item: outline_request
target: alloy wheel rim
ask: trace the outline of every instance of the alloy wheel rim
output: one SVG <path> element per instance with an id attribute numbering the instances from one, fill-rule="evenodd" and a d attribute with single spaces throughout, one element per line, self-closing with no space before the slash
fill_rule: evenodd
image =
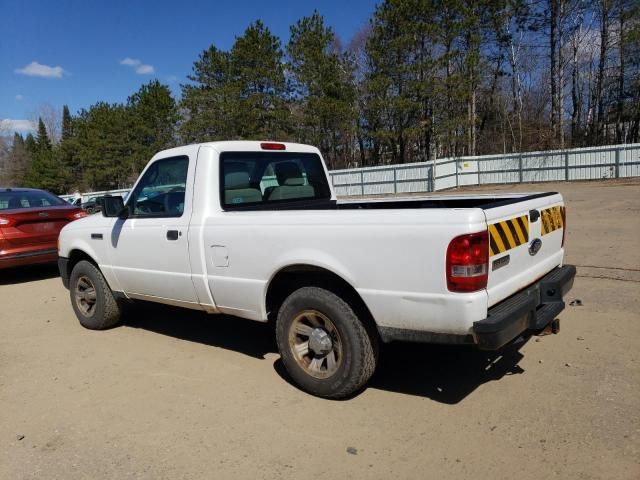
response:
<path id="1" fill-rule="evenodd" d="M 75 289 L 75 297 L 76 305 L 83 315 L 88 317 L 93 315 L 95 308 L 97 299 L 95 286 L 89 277 L 84 275 L 77 278 Z"/>
<path id="2" fill-rule="evenodd" d="M 308 374 L 316 378 L 323 379 L 331 377 L 341 366 L 343 359 L 343 351 L 341 338 L 335 324 L 324 314 L 315 310 L 306 310 L 299 313 L 292 322 L 289 331 L 289 346 L 294 358 L 299 366 Z"/>

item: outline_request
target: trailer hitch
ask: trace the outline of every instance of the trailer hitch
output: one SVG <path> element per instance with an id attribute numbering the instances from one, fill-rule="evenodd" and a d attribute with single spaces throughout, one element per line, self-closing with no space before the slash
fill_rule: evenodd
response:
<path id="1" fill-rule="evenodd" d="M 550 322 L 542 329 L 535 333 L 536 336 L 544 336 L 552 334 L 558 334 L 560 330 L 560 321 L 559 319 L 555 319 Z"/>

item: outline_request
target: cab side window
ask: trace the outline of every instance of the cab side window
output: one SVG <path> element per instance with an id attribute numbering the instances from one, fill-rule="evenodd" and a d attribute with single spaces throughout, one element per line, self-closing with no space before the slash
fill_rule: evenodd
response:
<path id="1" fill-rule="evenodd" d="M 127 204 L 131 215 L 137 217 L 181 217 L 184 211 L 185 193 L 189 159 L 185 156 L 157 160 L 149 167 L 129 197 Z"/>

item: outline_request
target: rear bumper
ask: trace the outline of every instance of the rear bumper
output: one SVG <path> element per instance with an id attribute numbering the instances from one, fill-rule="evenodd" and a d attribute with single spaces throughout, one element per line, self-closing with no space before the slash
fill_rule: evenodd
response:
<path id="1" fill-rule="evenodd" d="M 37 264 L 52 263 L 56 261 L 58 256 L 57 248 L 47 248 L 45 249 L 34 249 L 4 254 L 0 254 L 0 269 Z"/>
<path id="2" fill-rule="evenodd" d="M 563 298 L 572 287 L 576 273 L 576 266 L 566 265 L 554 270 L 527 288 L 489 309 L 487 318 L 473 323 L 473 334 L 478 348 L 484 350 L 496 350 L 528 331 L 534 332 L 544 329 L 566 307 Z"/>
<path id="3" fill-rule="evenodd" d="M 63 284 L 65 288 L 69 289 L 69 281 L 70 277 L 69 264 L 69 258 L 59 257 L 58 260 L 58 267 L 61 279 Z"/>

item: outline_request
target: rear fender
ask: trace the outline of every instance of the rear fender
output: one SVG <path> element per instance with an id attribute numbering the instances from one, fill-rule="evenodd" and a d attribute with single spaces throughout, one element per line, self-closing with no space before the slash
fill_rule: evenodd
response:
<path id="1" fill-rule="evenodd" d="M 323 251 L 306 248 L 301 248 L 285 252 L 278 258 L 273 271 L 271 275 L 265 283 L 262 294 L 262 307 L 261 316 L 266 319 L 267 315 L 266 304 L 269 287 L 278 273 L 289 267 L 297 265 L 303 265 L 325 270 L 339 277 L 348 284 L 352 286 L 356 284 L 344 265 L 340 261 Z"/>

